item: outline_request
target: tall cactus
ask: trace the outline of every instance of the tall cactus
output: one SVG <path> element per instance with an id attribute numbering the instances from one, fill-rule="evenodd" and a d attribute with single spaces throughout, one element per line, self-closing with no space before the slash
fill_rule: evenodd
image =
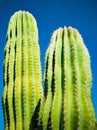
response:
<path id="1" fill-rule="evenodd" d="M 42 78 L 40 60 L 40 49 L 38 43 L 38 34 L 37 25 L 35 20 L 33 16 L 28 12 L 23 11 L 19 11 L 14 14 L 11 18 L 9 23 L 6 42 L 5 50 L 4 69 L 4 84 L 3 103 L 5 122 L 5 130 L 29 130 L 31 125 L 34 112 L 37 105 L 43 93 L 42 88 Z"/>
<path id="2" fill-rule="evenodd" d="M 91 93 L 91 87 L 92 77 L 90 65 L 90 59 L 88 51 L 86 47 L 85 46 L 80 34 L 79 34 L 77 30 L 70 27 L 66 28 L 66 26 L 64 29 L 60 28 L 54 32 L 48 49 L 46 53 L 45 68 L 45 74 L 44 78 L 45 82 L 45 104 L 44 106 L 42 119 L 43 125 L 43 130 L 94 130 L 95 128 L 95 114 L 94 109 L 92 104 Z"/>

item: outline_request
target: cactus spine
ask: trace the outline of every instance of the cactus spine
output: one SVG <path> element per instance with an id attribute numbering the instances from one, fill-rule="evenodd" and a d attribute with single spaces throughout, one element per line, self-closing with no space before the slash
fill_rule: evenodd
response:
<path id="1" fill-rule="evenodd" d="M 38 33 L 37 26 L 36 22 L 34 18 L 30 13 L 24 11 L 21 11 L 17 12 L 11 17 L 8 28 L 6 45 L 5 48 L 4 70 L 4 84 L 3 103 L 5 122 L 5 130 L 29 130 L 35 109 L 43 93 L 42 88 L 42 78 L 40 60 L 40 49 L 38 43 Z"/>
<path id="2" fill-rule="evenodd" d="M 91 87 L 92 77 L 90 65 L 90 59 L 88 51 L 84 44 L 83 40 L 82 40 L 81 36 L 76 29 L 74 29 L 71 27 L 67 28 L 65 27 L 64 29 L 60 28 L 54 32 L 48 49 L 46 53 L 45 68 L 45 74 L 44 78 L 45 86 L 45 102 L 42 119 L 43 125 L 43 130 L 51 129 L 54 130 L 94 130 L 95 124 L 95 114 L 94 109 L 92 104 L 91 93 Z"/>

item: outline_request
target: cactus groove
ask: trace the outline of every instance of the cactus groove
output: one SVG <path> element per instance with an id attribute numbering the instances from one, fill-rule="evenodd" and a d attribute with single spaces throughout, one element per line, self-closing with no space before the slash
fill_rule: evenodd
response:
<path id="1" fill-rule="evenodd" d="M 8 28 L 6 42 L 5 50 L 4 69 L 4 82 L 3 103 L 4 112 L 5 126 L 5 130 L 27 130 L 31 129 L 30 127 L 35 109 L 38 104 L 39 101 L 43 94 L 42 85 L 42 76 L 41 72 L 40 55 L 40 49 L 38 43 L 38 33 L 37 26 L 36 22 L 34 18 L 29 12 L 24 11 L 20 11 L 18 12 L 17 12 L 11 17 Z"/>
<path id="2" fill-rule="evenodd" d="M 46 53 L 45 68 L 44 83 L 45 81 L 45 102 L 44 106 L 42 119 L 43 125 L 43 130 L 94 130 L 95 128 L 95 120 L 96 122 L 95 114 L 92 102 L 91 93 L 91 88 L 92 76 L 90 64 L 90 57 L 87 48 L 86 48 L 82 39 L 81 36 L 77 30 L 71 27 L 65 28 L 67 27 L 63 28 L 60 28 L 53 33 L 49 47 Z"/>

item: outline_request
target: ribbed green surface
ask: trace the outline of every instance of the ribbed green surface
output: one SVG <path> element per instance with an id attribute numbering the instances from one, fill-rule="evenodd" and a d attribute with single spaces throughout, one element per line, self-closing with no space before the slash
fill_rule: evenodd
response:
<path id="1" fill-rule="evenodd" d="M 86 47 L 85 46 L 80 34 L 79 34 L 77 30 L 70 27 L 66 28 L 66 26 L 64 29 L 60 28 L 54 32 L 52 37 L 51 40 L 50 45 L 48 49 L 46 54 L 45 69 L 45 93 L 47 94 L 45 97 L 45 103 L 44 107 L 42 120 L 43 122 L 43 130 L 48 130 L 46 129 L 53 130 L 94 130 L 95 124 L 95 115 L 91 97 L 91 87 L 92 77 L 90 65 L 90 59 L 88 51 Z"/>
<path id="2" fill-rule="evenodd" d="M 5 48 L 4 71 L 4 84 L 3 103 L 5 122 L 5 130 L 29 130 L 32 124 L 33 124 L 33 120 L 32 120 L 35 109 L 38 104 L 40 98 L 41 98 L 43 94 L 42 85 L 42 78 L 40 60 L 40 49 L 38 43 L 38 33 L 37 26 L 36 22 L 34 18 L 30 13 L 24 11 L 21 11 L 17 12 L 11 17 L 8 28 L 6 45 Z"/>
<path id="3" fill-rule="evenodd" d="M 34 18 L 29 12 L 23 11 L 19 11 L 14 14 L 11 18 L 9 23 L 6 40 L 4 63 L 4 81 L 3 104 L 5 124 L 5 130 L 97 130 L 97 122 L 95 116 L 94 108 L 92 102 L 91 90 L 92 76 L 90 62 L 90 57 L 87 48 L 86 48 L 79 32 L 75 29 L 71 27 L 65 28 L 60 28 L 54 32 L 51 39 L 50 44 L 47 50 L 45 60 L 44 84 L 45 88 L 43 93 L 42 86 L 42 79 L 40 59 L 40 49 L 38 43 L 38 33 L 37 26 L 36 22 Z"/>

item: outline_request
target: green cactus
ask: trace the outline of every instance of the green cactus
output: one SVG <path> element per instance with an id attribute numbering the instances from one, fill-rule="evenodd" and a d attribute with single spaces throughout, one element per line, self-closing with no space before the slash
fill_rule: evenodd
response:
<path id="1" fill-rule="evenodd" d="M 51 40 L 50 45 L 46 53 L 45 68 L 45 74 L 44 78 L 45 86 L 45 101 L 42 118 L 43 128 L 43 130 L 90 130 L 94 130 L 96 118 L 95 119 L 95 114 L 94 109 L 92 104 L 91 93 L 91 89 L 92 75 L 90 65 L 90 59 L 88 51 L 86 47 L 85 46 L 80 34 L 79 34 L 77 30 L 70 27 L 66 28 L 66 26 L 64 29 L 60 28 L 54 32 L 52 37 Z"/>
<path id="2" fill-rule="evenodd" d="M 33 16 L 28 12 L 23 11 L 19 11 L 14 14 L 11 18 L 9 23 L 6 42 L 5 50 L 4 69 L 4 84 L 3 103 L 5 122 L 5 130 L 27 130 L 31 129 L 30 126 L 32 122 L 33 115 L 36 107 L 43 94 L 42 85 L 42 76 L 41 72 L 40 55 L 40 49 L 38 43 L 38 34 L 37 25 L 35 20 Z"/>
<path id="3" fill-rule="evenodd" d="M 28 12 L 23 11 L 19 11 L 14 14 L 11 18 L 9 23 L 6 41 L 4 63 L 4 90 L 2 99 L 3 103 L 4 114 L 5 124 L 5 130 L 66 130 L 97 130 L 97 123 L 93 106 L 92 101 L 91 90 L 92 76 L 90 64 L 90 57 L 87 49 L 85 46 L 80 34 L 79 34 L 77 30 L 70 27 L 64 29 L 60 28 L 53 33 L 51 40 L 50 45 L 46 53 L 45 64 L 44 82 L 45 86 L 43 93 L 42 84 L 42 79 L 40 59 L 40 50 L 38 42 L 38 34 L 37 25 L 35 20 L 33 16 Z"/>

